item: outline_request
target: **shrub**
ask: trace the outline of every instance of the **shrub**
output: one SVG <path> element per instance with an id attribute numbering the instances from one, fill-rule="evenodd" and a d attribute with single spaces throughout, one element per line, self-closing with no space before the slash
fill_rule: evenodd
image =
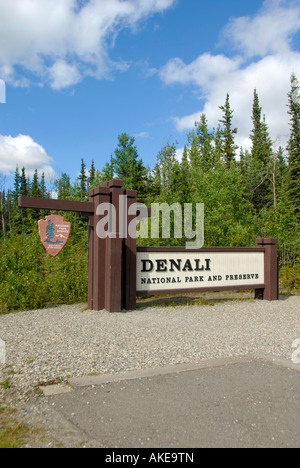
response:
<path id="1" fill-rule="evenodd" d="M 82 302 L 87 300 L 88 251 L 87 246 L 87 233 L 72 233 L 67 244 L 58 257 L 52 258 L 47 255 L 42 245 L 36 227 L 31 235 L 20 234 L 9 237 L 0 243 L 0 313 L 5 313 L 15 310 L 30 310 L 40 308 L 49 304 Z"/>

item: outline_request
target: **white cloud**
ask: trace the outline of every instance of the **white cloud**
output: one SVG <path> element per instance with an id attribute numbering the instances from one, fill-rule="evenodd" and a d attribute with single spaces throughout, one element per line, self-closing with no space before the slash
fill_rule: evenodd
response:
<path id="1" fill-rule="evenodd" d="M 81 76 L 76 66 L 77 65 L 70 65 L 63 60 L 59 60 L 49 69 L 49 74 L 51 82 L 51 87 L 54 89 L 58 89 L 65 88 L 72 85 L 76 84 L 81 81 Z"/>
<path id="2" fill-rule="evenodd" d="M 280 0 L 266 0 L 259 14 L 253 17 L 243 17 L 232 19 L 224 31 L 224 35 L 232 42 L 235 47 L 248 57 L 258 56 L 263 57 L 268 54 L 284 54 L 289 52 L 293 36 L 299 30 L 300 18 L 300 14 L 299 3 Z"/>
<path id="3" fill-rule="evenodd" d="M 161 69 L 160 74 L 161 78 L 168 84 L 178 83 L 187 84 L 194 84 L 201 87 L 205 90 L 211 86 L 211 82 L 215 80 L 219 76 L 234 72 L 238 67 L 238 63 L 231 59 L 230 59 L 223 55 L 214 56 L 209 53 L 205 53 L 199 57 L 189 65 L 186 65 L 181 59 L 177 58 L 172 59 Z"/>
<path id="4" fill-rule="evenodd" d="M 97 78 L 107 77 L 113 68 L 126 69 L 127 64 L 111 62 L 108 52 L 121 28 L 126 27 L 134 28 L 140 20 L 155 13 L 163 11 L 171 6 L 177 0 L 87 0 L 83 2 L 79 0 L 0 0 L 0 76 L 9 83 L 18 86 L 25 86 L 29 84 L 18 71 L 29 71 L 41 83 L 47 82 L 55 89 L 66 87 L 79 82 L 85 75 L 91 75 Z"/>
<path id="5" fill-rule="evenodd" d="M 55 176 L 55 172 L 52 166 L 53 161 L 51 157 L 48 156 L 44 148 L 33 140 L 30 136 L 20 134 L 16 137 L 0 135 L 0 172 L 8 175 L 14 172 L 17 166 L 20 168 L 25 167 L 27 176 L 32 176 L 36 168 L 40 174 L 44 172 L 47 180 L 52 180 Z"/>
<path id="6" fill-rule="evenodd" d="M 211 82 L 211 86 L 206 91 L 206 101 L 203 108 L 190 115 L 173 119 L 179 132 L 193 128 L 195 121 L 199 121 L 200 114 L 204 111 L 211 126 L 217 127 L 218 122 L 222 115 L 219 106 L 224 104 L 227 91 L 230 95 L 230 101 L 234 114 L 234 126 L 238 128 L 237 142 L 239 146 L 249 147 L 251 143 L 248 137 L 252 128 L 252 123 L 251 119 L 254 87 L 258 91 L 260 102 L 267 121 L 272 138 L 285 146 L 289 131 L 287 108 L 287 95 L 290 89 L 290 76 L 293 71 L 300 77 L 300 53 L 291 53 L 283 57 L 269 56 L 244 68 L 217 77 Z"/>
<path id="7" fill-rule="evenodd" d="M 251 119 L 254 87 L 258 92 L 261 105 L 267 121 L 272 139 L 283 146 L 285 146 L 289 131 L 287 108 L 287 94 L 290 89 L 290 77 L 293 72 L 300 77 L 300 52 L 292 50 L 291 41 L 293 34 L 300 30 L 300 3 L 290 3 L 284 7 L 285 2 L 274 0 L 268 0 L 254 18 L 234 18 L 225 29 L 225 36 L 231 40 L 239 49 L 239 54 L 229 57 L 207 53 L 201 55 L 190 64 L 186 64 L 179 58 L 172 59 L 160 70 L 160 77 L 167 84 L 195 85 L 199 94 L 199 99 L 204 99 L 204 105 L 195 112 L 189 115 L 173 118 L 178 131 L 183 131 L 193 128 L 195 121 L 199 121 L 200 114 L 204 112 L 211 126 L 216 128 L 222 115 L 219 106 L 224 104 L 227 92 L 229 93 L 231 106 L 234 111 L 234 126 L 238 128 L 237 144 L 247 149 L 252 145 L 249 136 L 252 126 Z M 280 18 L 282 18 L 282 30 L 280 26 Z M 255 60 L 248 59 L 255 55 Z"/>
<path id="8" fill-rule="evenodd" d="M 134 135 L 135 138 L 149 138 L 150 136 L 148 132 L 143 132 L 143 131 Z"/>

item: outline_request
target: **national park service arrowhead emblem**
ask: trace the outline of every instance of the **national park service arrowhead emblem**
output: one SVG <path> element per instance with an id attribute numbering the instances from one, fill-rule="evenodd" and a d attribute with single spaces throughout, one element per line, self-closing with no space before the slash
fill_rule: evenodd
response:
<path id="1" fill-rule="evenodd" d="M 56 257 L 61 251 L 66 244 L 68 240 L 71 229 L 71 223 L 65 221 L 63 216 L 56 215 L 47 216 L 45 220 L 41 220 L 38 222 L 39 228 L 39 234 L 42 242 L 48 254 L 53 257 Z"/>

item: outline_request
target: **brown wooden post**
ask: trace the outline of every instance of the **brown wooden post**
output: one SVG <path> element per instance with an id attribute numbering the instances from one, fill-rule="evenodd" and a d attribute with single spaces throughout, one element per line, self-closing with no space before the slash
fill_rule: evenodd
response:
<path id="1" fill-rule="evenodd" d="M 256 244 L 264 248 L 265 252 L 264 264 L 265 286 L 264 290 L 256 290 L 256 298 L 260 298 L 265 300 L 270 301 L 278 300 L 279 296 L 279 289 L 278 266 L 277 243 L 277 239 L 273 238 L 256 238 Z"/>
<path id="2" fill-rule="evenodd" d="M 89 218 L 89 225 L 88 256 L 88 308 L 93 311 L 94 304 L 93 299 L 94 283 L 93 285 L 94 277 L 94 260 L 93 262 L 94 256 L 94 236 L 95 232 L 94 227 L 94 216 Z"/>
<path id="3" fill-rule="evenodd" d="M 120 232 L 121 227 L 119 222 L 121 205 L 120 207 L 120 197 L 125 195 L 123 190 L 124 182 L 121 180 L 114 179 L 104 184 L 110 191 L 110 201 L 115 210 L 116 218 L 116 232 L 112 232 L 106 239 L 105 264 L 105 309 L 110 312 L 121 312 L 124 306 L 123 301 L 123 239 Z"/>
<path id="4" fill-rule="evenodd" d="M 89 227 L 90 230 L 89 235 L 89 284 L 88 297 L 89 309 L 99 311 L 105 309 L 106 272 L 105 258 L 106 244 L 106 240 L 100 238 L 97 234 L 97 223 L 101 220 L 102 215 L 97 214 L 97 209 L 100 204 L 110 202 L 110 193 L 109 188 L 99 187 L 89 191 L 90 199 L 94 204 L 94 215 Z"/>
<path id="5" fill-rule="evenodd" d="M 127 310 L 136 310 L 136 261 L 137 247 L 136 236 L 132 238 L 128 229 L 130 224 L 136 233 L 137 222 L 136 220 L 137 212 L 134 208 L 134 206 L 137 202 L 137 192 L 133 190 L 125 190 L 126 198 L 127 223 L 126 231 L 127 229 L 124 248 L 124 263 L 125 261 L 123 282 L 124 292 L 124 308 Z M 130 210 L 131 206 L 133 208 L 132 213 Z"/>

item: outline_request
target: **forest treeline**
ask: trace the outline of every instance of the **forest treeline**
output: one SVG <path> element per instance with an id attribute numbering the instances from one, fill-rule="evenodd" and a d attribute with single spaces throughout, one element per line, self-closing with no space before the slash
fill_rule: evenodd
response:
<path id="1" fill-rule="evenodd" d="M 205 203 L 205 246 L 253 246 L 257 237 L 277 237 L 282 284 L 289 290 L 300 289 L 300 234 L 299 229 L 300 171 L 300 85 L 296 76 L 292 74 L 287 102 L 287 110 L 290 120 L 290 134 L 286 148 L 280 147 L 270 138 L 267 120 L 260 105 L 258 92 L 254 89 L 252 113 L 253 128 L 249 136 L 252 143 L 250 150 L 239 148 L 235 142 L 238 131 L 233 125 L 234 111 L 231 107 L 229 93 L 220 109 L 221 117 L 217 128 L 211 129 L 205 113 L 201 115 L 193 130 L 188 133 L 182 157 L 178 158 L 176 143 L 171 141 L 163 145 L 153 168 L 147 168 L 138 153 L 134 138 L 125 133 L 118 136 L 118 144 L 103 168 L 97 168 L 94 160 L 89 169 L 82 158 L 79 175 L 73 185 L 68 174 L 64 173 L 59 176 L 51 190 L 47 189 L 44 176 L 35 171 L 32 180 L 27 177 L 25 169 L 16 168 L 13 188 L 7 191 L 0 187 L 0 313 L 15 309 L 42 307 L 49 303 L 86 301 L 87 267 L 87 220 L 74 213 L 63 213 L 72 224 L 72 235 L 67 245 L 57 259 L 49 258 L 44 251 L 38 236 L 37 221 L 50 213 L 44 210 L 22 209 L 18 208 L 18 197 L 25 196 L 51 198 L 54 190 L 59 199 L 88 201 L 88 191 L 113 178 L 124 179 L 125 188 L 138 190 L 138 200 L 149 206 L 153 203 Z M 139 239 L 141 245 L 185 245 L 186 239 Z"/>

